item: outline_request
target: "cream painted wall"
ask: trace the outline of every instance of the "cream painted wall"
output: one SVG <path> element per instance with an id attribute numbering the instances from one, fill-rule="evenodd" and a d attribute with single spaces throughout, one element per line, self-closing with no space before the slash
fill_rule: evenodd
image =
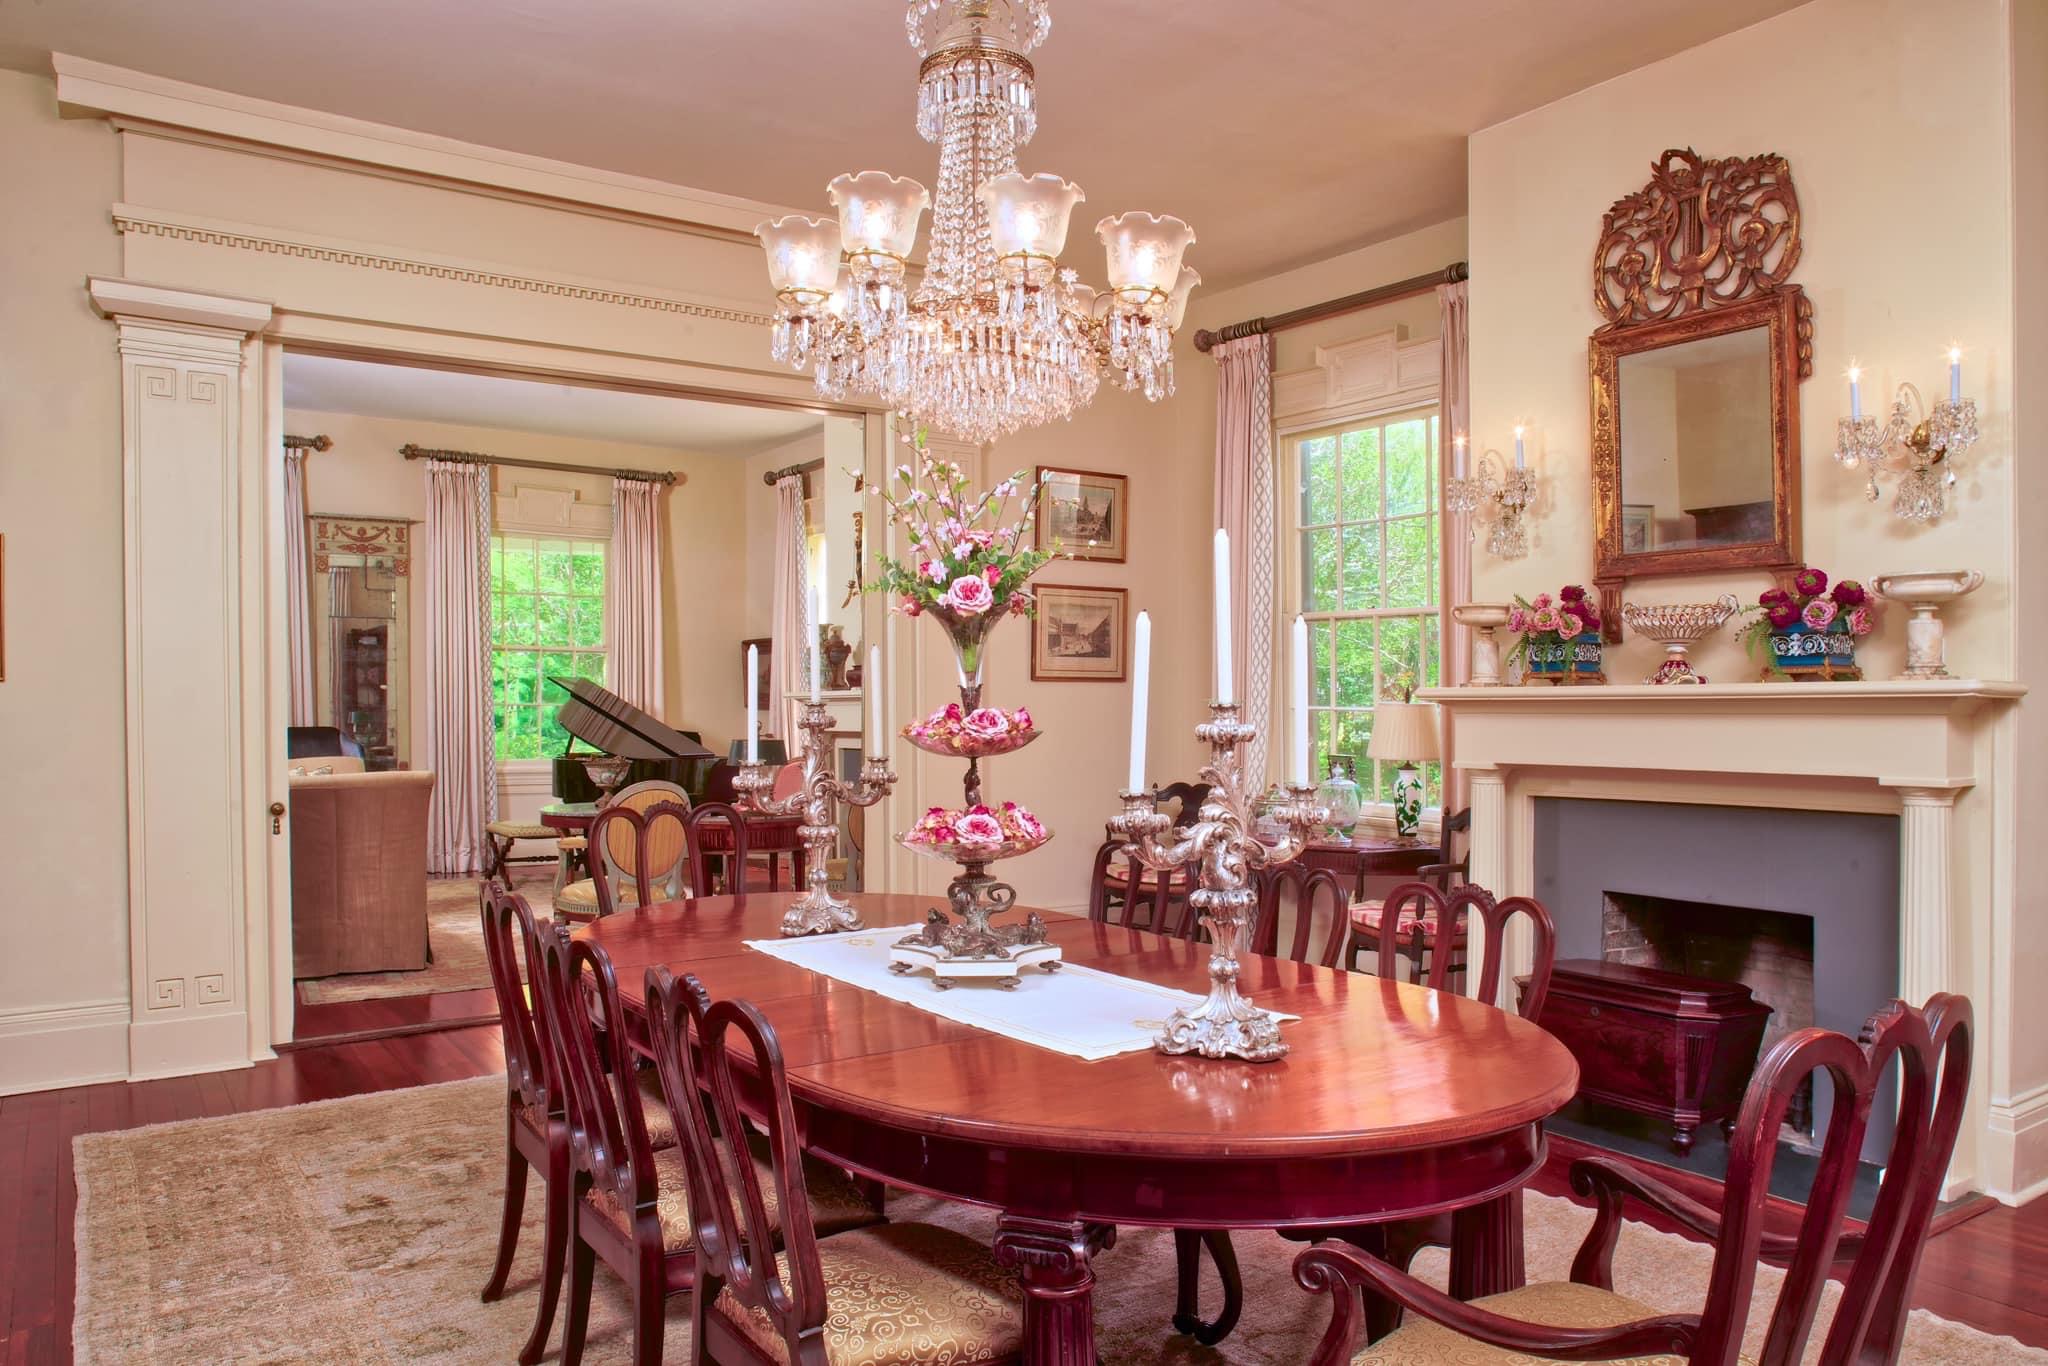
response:
<path id="1" fill-rule="evenodd" d="M 687 477 L 664 495 L 666 568 L 663 581 L 665 627 L 663 720 L 704 734 L 706 743 L 720 752 L 742 728 L 739 670 L 732 662 L 733 645 L 743 635 L 744 605 L 734 594 L 702 591 L 704 585 L 722 582 L 748 555 L 743 489 L 745 460 L 735 456 L 514 431 L 289 409 L 286 423 L 295 434 L 325 433 L 335 439 L 334 449 L 307 457 L 308 511 L 413 518 L 425 516 L 424 467 L 397 454 L 407 442 L 434 447 L 591 465 L 608 473 L 579 474 L 496 466 L 493 487 L 501 513 L 520 487 L 573 490 L 580 502 L 608 508 L 611 500 L 609 469 L 677 469 Z M 412 715 L 425 703 L 425 649 L 419 648 L 426 618 L 424 573 L 411 575 Z"/>
<path id="2" fill-rule="evenodd" d="M 1800 197 L 1805 251 L 1796 274 L 1815 306 L 1815 376 L 1801 387 L 1803 556 L 1833 574 L 1862 578 L 1910 569 L 1981 568 L 1987 584 L 1947 615 L 1949 667 L 1965 675 L 2005 679 L 2021 669 L 2016 643 L 2039 618 L 2015 604 L 2026 542 L 2048 534 L 2037 494 L 2016 483 L 2028 457 L 2017 443 L 2015 261 L 2029 258 L 2014 235 L 2013 90 L 2040 86 L 2039 36 L 2016 64 L 2008 1 L 1820 0 L 1473 135 L 1470 146 L 1472 389 L 1476 443 L 1502 444 L 1516 420 L 1529 423 L 1541 491 L 1528 559 L 1510 564 L 1480 556 L 1474 595 L 1490 601 L 1592 577 L 1586 337 L 1598 323 L 1587 283 L 1601 215 L 1613 200 L 1640 187 L 1663 149 L 1690 145 L 1712 157 L 1777 151 L 1788 157 Z M 1969 892 L 1951 953 L 1979 1014 L 1979 1173 L 2008 1196 L 2048 1180 L 2048 1004 L 2030 984 L 2042 973 L 2036 879 L 2015 881 L 2016 848 L 2042 843 L 2041 804 L 2024 802 L 2009 781 L 1990 781 L 1963 794 L 1955 816 Z M 1902 379 L 1937 392 L 1945 379 L 1941 351 L 1952 337 L 1965 347 L 1965 391 L 1978 401 L 1985 438 L 1967 459 L 1949 518 L 1929 529 L 1902 522 L 1831 460 L 1836 418 L 1846 414 L 1845 370 L 1853 356 L 1865 367 L 1865 395 L 1887 395 Z M 1703 599 L 1727 589 L 1750 601 L 1770 577 L 1754 573 L 1633 583 L 1630 595 L 1653 601 Z M 1869 674 L 1888 677 L 1903 665 L 1902 612 L 1894 609 L 1858 655 Z M 1703 672 L 1730 680 L 1755 674 L 1728 630 L 1694 649 Z M 1978 769 L 2006 778 L 2030 768 L 2010 719 L 1997 728 Z M 1631 639 L 1609 655 L 1610 677 L 1641 678 L 1658 658 L 1656 645 Z M 2034 941 L 2025 960 L 1997 939 L 2014 924 Z"/>
<path id="3" fill-rule="evenodd" d="M 112 328 L 92 313 L 80 284 L 87 273 L 117 270 L 120 243 L 106 222 L 105 205 L 120 185 L 116 138 L 104 125 L 59 121 L 47 80 L 0 71 L 0 179 L 22 189 L 0 206 L 0 384 L 0 533 L 5 535 L 5 681 L 0 683 L 0 770 L 9 775 L 0 802 L 0 931 L 9 946 L 0 957 L 0 1093 L 53 1078 L 125 1075 L 128 989 L 123 672 L 122 470 L 118 365 Z"/>

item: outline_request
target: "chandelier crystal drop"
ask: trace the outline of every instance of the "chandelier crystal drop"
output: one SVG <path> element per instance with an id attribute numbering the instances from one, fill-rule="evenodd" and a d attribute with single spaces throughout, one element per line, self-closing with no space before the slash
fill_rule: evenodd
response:
<path id="1" fill-rule="evenodd" d="M 943 433 L 976 443 L 1068 416 L 1091 401 L 1104 377 L 1155 402 L 1173 392 L 1172 341 L 1200 275 L 1181 260 L 1195 232 L 1179 219 L 1134 211 L 1102 219 L 1095 230 L 1106 251 L 1108 288 L 1097 291 L 1060 263 L 1073 207 L 1086 199 L 1081 189 L 1055 174 L 1021 174 L 1016 155 L 1036 130 L 1035 71 L 1026 57 L 1050 32 L 1049 0 L 909 0 L 905 24 L 920 63 L 917 130 L 940 149 L 936 195 L 917 182 L 875 170 L 839 176 L 828 187 L 838 220 L 793 215 L 758 226 L 778 302 L 770 349 L 776 361 L 813 372 L 819 394 L 835 400 L 874 398 Z M 908 266 L 926 208 L 932 220 L 922 275 L 913 281 Z"/>

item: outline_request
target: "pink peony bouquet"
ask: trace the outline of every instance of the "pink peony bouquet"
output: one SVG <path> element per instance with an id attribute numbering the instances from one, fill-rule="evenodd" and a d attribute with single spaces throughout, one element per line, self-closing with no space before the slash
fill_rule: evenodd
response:
<path id="1" fill-rule="evenodd" d="M 1875 604 L 1866 588 L 1856 581 L 1844 579 L 1831 583 L 1827 574 L 1818 568 L 1804 565 L 1792 574 L 1789 587 L 1774 587 L 1761 593 L 1756 605 L 1745 610 L 1754 617 L 1740 632 L 1751 655 L 1762 653 L 1769 636 L 1802 630 L 1858 638 L 1868 635 L 1876 625 Z"/>
<path id="2" fill-rule="evenodd" d="M 928 612 L 958 623 L 1006 613 L 1024 615 L 1033 609 L 1026 583 L 1053 555 L 1032 547 L 1035 510 L 1043 488 L 1020 471 L 977 497 L 958 463 L 934 458 L 924 451 L 922 431 L 916 437 L 916 466 L 902 464 L 886 487 L 874 490 L 887 507 L 890 524 L 904 528 L 910 552 L 904 561 L 882 555 L 870 590 L 892 594 L 903 612 L 913 616 Z"/>
<path id="3" fill-rule="evenodd" d="M 1539 593 L 1532 600 L 1516 596 L 1505 629 L 1521 638 L 1510 651 L 1510 662 L 1525 653 L 1532 640 L 1547 643 L 1570 640 L 1589 633 L 1596 634 L 1603 628 L 1598 603 L 1583 586 L 1572 584 L 1560 588 L 1556 594 Z"/>
<path id="4" fill-rule="evenodd" d="M 1031 714 L 1025 707 L 1010 711 L 988 706 L 965 711 L 958 702 L 949 702 L 925 718 L 904 727 L 902 734 L 920 749 L 934 753 L 981 757 L 1010 752 L 1036 739 L 1037 733 Z"/>
<path id="5" fill-rule="evenodd" d="M 959 810 L 936 806 L 929 808 L 912 829 L 900 838 L 906 846 L 971 856 L 976 853 L 1017 852 L 1036 847 L 1050 836 L 1044 825 L 1035 815 L 1012 801 L 996 806 L 981 804 Z"/>

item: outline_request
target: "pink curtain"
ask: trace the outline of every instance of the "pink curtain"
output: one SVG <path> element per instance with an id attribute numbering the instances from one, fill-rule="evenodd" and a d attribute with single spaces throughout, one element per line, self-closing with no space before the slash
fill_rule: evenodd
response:
<path id="1" fill-rule="evenodd" d="M 429 459 L 426 466 L 427 504 L 424 532 L 426 616 L 426 708 L 422 726 L 426 765 L 437 775 L 429 806 L 428 869 L 440 873 L 477 872 L 485 866 L 485 825 L 495 818 L 497 802 L 492 705 L 489 675 L 491 486 L 488 466 Z"/>
<path id="2" fill-rule="evenodd" d="M 789 475 L 778 481 L 772 633 L 772 669 L 777 695 L 763 720 L 764 728 L 775 725 L 779 716 L 783 738 L 793 758 L 801 737 L 797 724 L 802 712 L 798 703 L 786 700 L 787 695 L 807 686 L 807 650 L 815 646 L 815 634 L 808 620 L 808 541 L 803 476 Z"/>
<path id="3" fill-rule="evenodd" d="M 1246 749 L 1247 772 L 1260 780 L 1267 773 L 1272 707 L 1277 549 L 1271 394 L 1272 344 L 1270 335 L 1263 334 L 1220 343 L 1214 350 L 1219 372 L 1214 506 L 1217 524 L 1229 533 L 1237 592 L 1232 599 L 1235 685 L 1244 720 L 1258 729 L 1258 738 Z"/>
<path id="4" fill-rule="evenodd" d="M 662 485 L 649 481 L 615 477 L 613 483 L 613 523 L 606 597 L 607 685 L 621 697 L 660 720 L 663 708 L 663 622 L 661 588 L 660 500 Z"/>
<path id="5" fill-rule="evenodd" d="M 283 545 L 285 565 L 284 591 L 289 679 L 289 705 L 290 725 L 317 725 L 311 630 L 310 585 L 310 559 L 307 543 L 307 512 L 304 479 L 304 450 L 287 448 L 284 452 L 283 485 L 284 510 Z"/>
<path id="6" fill-rule="evenodd" d="M 1470 437 L 1467 282 L 1460 281 L 1437 286 L 1441 310 L 1440 429 L 1440 471 L 1449 472 L 1453 438 L 1460 434 Z M 1444 641 L 1443 680 L 1453 686 L 1465 684 L 1470 678 L 1470 631 L 1450 620 L 1450 607 L 1471 601 L 1471 531 L 1469 514 L 1447 514 L 1443 548 L 1440 636 Z M 1463 808 L 1467 801 L 1465 777 L 1450 765 L 1454 749 L 1450 716 L 1442 716 L 1445 790 L 1440 801 L 1446 816 Z"/>

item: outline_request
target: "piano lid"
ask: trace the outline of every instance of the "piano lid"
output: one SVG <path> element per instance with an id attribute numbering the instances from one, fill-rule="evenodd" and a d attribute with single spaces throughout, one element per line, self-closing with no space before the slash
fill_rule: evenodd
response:
<path id="1" fill-rule="evenodd" d="M 557 721 L 569 734 L 604 753 L 632 759 L 655 759 L 711 757 L 711 750 L 670 728 L 591 680 L 579 678 L 552 678 L 548 680 L 571 695 L 558 710 Z"/>

